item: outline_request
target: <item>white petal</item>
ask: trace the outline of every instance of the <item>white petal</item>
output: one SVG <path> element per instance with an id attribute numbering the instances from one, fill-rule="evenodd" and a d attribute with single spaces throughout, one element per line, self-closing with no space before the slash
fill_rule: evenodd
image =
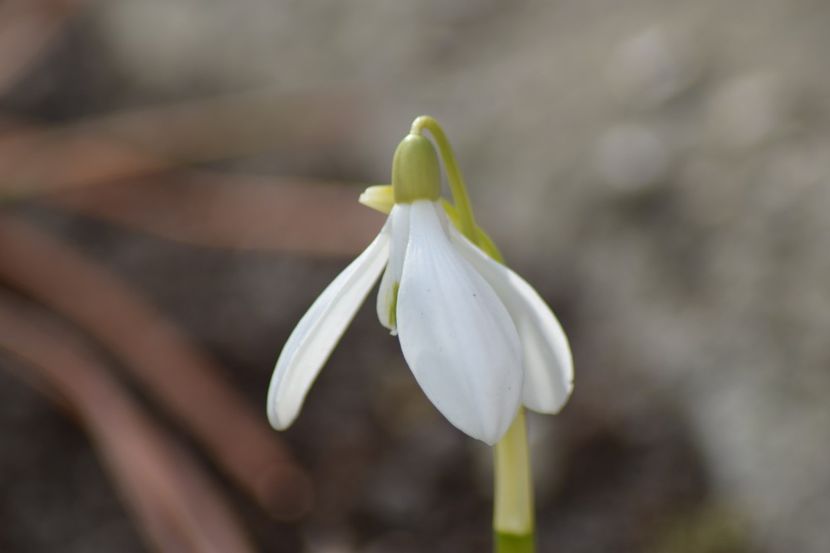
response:
<path id="1" fill-rule="evenodd" d="M 362 254 L 343 270 L 315 301 L 300 321 L 288 339 L 278 359 L 268 392 L 267 411 L 270 424 L 277 429 L 287 428 L 297 416 L 308 390 L 378 277 L 388 258 L 388 233 L 385 227 Z"/>
<path id="2" fill-rule="evenodd" d="M 550 308 L 530 284 L 517 274 L 505 266 L 496 262 L 469 241 L 453 227 L 450 232 L 453 240 L 466 259 L 471 262 L 494 289 L 504 303 L 518 330 L 522 344 L 525 373 L 524 377 L 523 404 L 530 409 L 539 412 L 552 414 L 558 412 L 566 402 L 573 388 L 573 367 L 571 351 L 564 331 Z"/>
<path id="3" fill-rule="evenodd" d="M 396 204 L 391 211 L 387 226 L 391 236 L 389 262 L 382 278 L 378 293 L 377 304 L 377 314 L 382 325 L 390 330 L 394 336 L 397 332 L 397 326 L 392 314 L 397 288 L 400 283 L 404 257 L 409 235 L 409 214 L 410 206 L 406 204 Z"/>
<path id="4" fill-rule="evenodd" d="M 519 405 L 522 385 L 521 351 L 516 329 L 507 311 L 492 288 L 450 243 L 440 206 L 425 200 L 413 202 L 410 213 L 410 237 L 405 256 L 397 307 L 398 330 L 403 354 L 416 379 L 428 397 L 451 423 L 474 438 L 493 444 L 499 440 L 513 420 Z"/>

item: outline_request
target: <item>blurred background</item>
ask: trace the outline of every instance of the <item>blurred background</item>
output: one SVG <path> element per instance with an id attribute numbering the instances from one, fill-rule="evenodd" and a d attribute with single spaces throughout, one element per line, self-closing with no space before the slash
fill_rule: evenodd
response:
<path id="1" fill-rule="evenodd" d="M 540 552 L 825 553 L 830 550 L 830 251 L 830 3 L 819 0 L 604 0 L 415 2 L 236 0 L 0 0 L 0 552 L 476 552 L 490 549 L 491 451 L 454 430 L 423 397 L 371 305 L 363 308 L 322 373 L 294 427 L 281 434 L 268 428 L 264 400 L 274 361 L 290 331 L 319 292 L 371 239 L 384 219 L 355 202 L 365 185 L 388 182 L 392 153 L 414 117 L 427 112 L 441 121 L 453 142 L 480 220 L 516 270 L 533 283 L 558 314 L 573 343 L 576 391 L 561 416 L 531 418 Z"/>

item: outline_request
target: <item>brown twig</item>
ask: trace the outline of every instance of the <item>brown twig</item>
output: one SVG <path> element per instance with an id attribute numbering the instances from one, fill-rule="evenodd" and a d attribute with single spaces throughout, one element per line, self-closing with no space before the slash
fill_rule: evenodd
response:
<path id="1" fill-rule="evenodd" d="M 103 186 L 67 191 L 49 196 L 48 201 L 77 212 L 146 233 L 194 245 L 236 249 L 276 251 L 307 254 L 349 256 L 363 249 L 382 225 L 383 216 L 357 203 L 360 188 L 298 180 L 277 180 L 235 175 L 222 175 L 192 171 L 123 183 L 118 186 Z"/>
<path id="2" fill-rule="evenodd" d="M 181 332 L 126 283 L 91 260 L 18 217 L 0 214 L 0 278 L 75 322 L 122 360 L 135 376 L 172 415 L 184 424 L 211 453 L 219 465 L 276 517 L 290 519 L 300 515 L 310 507 L 310 485 L 303 471 L 299 469 L 266 423 L 264 415 L 254 411 L 220 376 L 221 371 L 214 361 L 192 345 Z"/>
<path id="3" fill-rule="evenodd" d="M 201 467 L 148 417 L 79 340 L 58 324 L 0 292 L 0 348 L 18 358 L 60 396 L 85 428 L 97 449 L 148 545 L 161 552 L 228 553 L 252 552 L 253 548 L 236 518 Z"/>

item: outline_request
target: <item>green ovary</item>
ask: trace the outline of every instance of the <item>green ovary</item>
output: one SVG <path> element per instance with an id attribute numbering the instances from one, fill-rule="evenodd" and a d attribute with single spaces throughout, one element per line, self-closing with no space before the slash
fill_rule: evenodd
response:
<path id="1" fill-rule="evenodd" d="M 411 134 L 402 140 L 395 152 L 392 169 L 392 182 L 395 203 L 410 203 L 423 199 L 434 201 L 439 200 L 441 183 L 440 168 L 436 152 L 431 142 L 423 136 Z"/>

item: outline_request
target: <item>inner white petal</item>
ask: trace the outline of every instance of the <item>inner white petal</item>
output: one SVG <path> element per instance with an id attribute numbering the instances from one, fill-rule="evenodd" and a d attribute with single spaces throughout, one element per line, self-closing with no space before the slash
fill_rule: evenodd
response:
<path id="1" fill-rule="evenodd" d="M 289 426 L 296 417 L 313 382 L 378 277 L 388 258 L 389 231 L 385 227 L 360 256 L 344 269 L 313 303 L 289 337 L 277 361 L 268 391 L 267 410 L 270 423 L 277 429 L 283 429 Z"/>
<path id="2" fill-rule="evenodd" d="M 443 210 L 436 204 L 425 200 L 412 203 L 410 215 L 410 235 L 403 266 L 397 309 L 398 328 L 403 354 L 416 379 L 428 397 L 449 421 L 467 434 L 491 444 L 496 443 L 511 424 L 519 405 L 522 386 L 521 350 L 517 331 L 505 307 L 491 286 L 456 250 L 450 242 L 445 225 Z"/>
<path id="3" fill-rule="evenodd" d="M 396 296 L 400 281 L 409 234 L 410 216 L 410 204 L 396 204 L 391 211 L 388 224 L 388 228 L 391 236 L 389 262 L 382 278 L 377 297 L 377 315 L 382 325 L 390 330 L 393 335 L 398 333 L 394 310 L 396 302 Z"/>
<path id="4" fill-rule="evenodd" d="M 518 330 L 522 344 L 525 375 L 523 394 L 523 404 L 534 411 L 552 414 L 558 412 L 569 398 L 573 388 L 573 368 L 572 355 L 567 338 L 559 322 L 550 308 L 529 283 L 507 267 L 495 261 L 473 244 L 452 226 L 450 232 L 453 242 L 468 261 L 472 263 L 498 294 L 509 312 Z"/>

